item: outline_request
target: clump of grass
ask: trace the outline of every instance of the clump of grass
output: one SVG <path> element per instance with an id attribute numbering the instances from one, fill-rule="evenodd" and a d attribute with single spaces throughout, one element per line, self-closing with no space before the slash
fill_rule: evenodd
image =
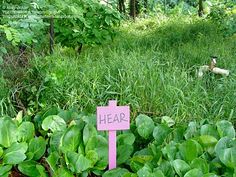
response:
<path id="1" fill-rule="evenodd" d="M 141 112 L 157 116 L 169 115 L 179 122 L 205 118 L 216 119 L 236 119 L 235 108 L 236 81 L 235 72 L 236 59 L 235 52 L 235 40 L 232 38 L 224 38 L 215 25 L 208 21 L 188 18 L 164 20 L 160 22 L 156 17 L 151 20 L 145 21 L 140 21 L 136 24 L 127 25 L 122 28 L 119 35 L 112 44 L 87 48 L 83 51 L 82 55 L 78 57 L 72 52 L 67 50 L 66 54 L 60 50 L 56 51 L 54 55 L 43 58 L 35 58 L 30 65 L 32 65 L 23 84 L 26 86 L 22 91 L 21 98 L 28 106 L 34 110 L 42 109 L 46 108 L 50 105 L 56 105 L 64 108 L 77 107 L 81 110 L 91 112 L 95 112 L 97 105 L 105 105 L 109 99 L 117 99 L 121 105 L 126 104 L 130 104 L 133 117 Z M 218 65 L 231 71 L 230 76 L 226 78 L 216 77 L 212 75 L 207 76 L 202 79 L 197 79 L 195 73 L 198 67 L 209 62 L 209 56 L 214 54 L 219 57 Z"/>

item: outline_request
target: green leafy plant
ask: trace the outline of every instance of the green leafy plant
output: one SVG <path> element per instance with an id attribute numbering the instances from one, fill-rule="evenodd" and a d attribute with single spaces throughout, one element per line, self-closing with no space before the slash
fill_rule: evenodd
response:
<path id="1" fill-rule="evenodd" d="M 108 138 L 106 132 L 98 132 L 95 127 L 96 123 L 95 116 L 90 115 L 80 114 L 75 110 L 63 111 L 65 110 L 52 109 L 38 114 L 33 122 L 26 121 L 20 114 L 15 118 L 4 117 L 0 118 L 0 172 L 1 176 L 6 176 L 10 174 L 15 165 L 21 173 L 28 176 L 57 176 L 62 174 L 65 176 L 84 176 L 95 175 L 104 177 L 111 176 L 129 177 L 160 176 L 160 177 L 177 175 L 181 177 L 196 176 L 231 176 L 235 174 L 236 156 L 235 130 L 233 126 L 229 121 L 223 120 L 219 121 L 215 124 L 206 121 L 201 123 L 195 122 L 190 122 L 189 125 L 181 125 L 175 124 L 171 118 L 166 116 L 162 117 L 161 123 L 156 123 L 149 117 L 143 114 L 136 117 L 136 121 L 132 123 L 132 127 L 131 131 L 123 132 L 118 132 L 117 141 L 117 160 L 118 168 L 108 171 L 106 170 L 108 165 Z M 137 132 L 140 136 L 148 141 L 148 145 L 140 150 L 134 151 L 137 147 L 136 140 Z M 183 130 L 182 135 L 178 134 L 179 130 Z"/>

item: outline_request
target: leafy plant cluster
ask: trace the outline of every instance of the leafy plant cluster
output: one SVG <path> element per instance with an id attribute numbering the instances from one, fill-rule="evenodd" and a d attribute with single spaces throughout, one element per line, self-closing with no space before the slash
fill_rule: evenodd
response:
<path id="1" fill-rule="evenodd" d="M 235 2 L 230 1 L 227 3 L 218 3 L 214 4 L 211 8 L 211 11 L 208 16 L 212 21 L 218 24 L 220 29 L 224 32 L 225 36 L 229 36 L 233 35 L 236 31 L 236 13 Z"/>
<path id="2" fill-rule="evenodd" d="M 119 13 L 114 9 L 101 4 L 98 0 L 94 1 L 84 0 L 77 1 L 73 0 L 64 1 L 60 0 L 54 0 L 50 1 L 46 0 L 32 2 L 21 0 L 16 2 L 1 2 L 0 15 L 2 18 L 0 22 L 0 32 L 4 35 L 1 35 L 1 44 L 0 57 L 6 53 L 6 43 L 11 42 L 13 46 L 36 47 L 41 48 L 46 45 L 47 41 L 49 42 L 50 36 L 57 43 L 61 43 L 63 46 L 76 47 L 80 44 L 98 44 L 111 39 L 116 34 L 112 27 L 119 24 L 120 18 Z M 54 38 L 54 34 L 50 34 L 53 36 L 46 35 L 50 32 L 49 28 L 55 30 L 55 40 Z M 10 18 L 5 17 L 5 11 L 9 14 Z M 56 20 L 51 24 L 50 19 Z M 18 15 L 23 15 L 19 17 L 15 18 Z"/>
<path id="3" fill-rule="evenodd" d="M 91 175 L 107 177 L 142 177 L 146 176 L 151 177 L 173 176 L 198 177 L 235 176 L 236 156 L 235 130 L 233 126 L 229 121 L 222 120 L 214 124 L 206 120 L 199 122 L 191 122 L 187 125 L 175 125 L 175 123 L 170 117 L 164 116 L 160 123 L 154 122 L 152 118 L 142 114 L 136 117 L 135 121 L 131 125 L 131 130 L 118 133 L 117 142 L 117 163 L 119 167 L 110 171 L 107 170 L 108 160 L 108 141 L 106 132 L 98 132 L 96 129 L 96 119 L 94 115 L 78 114 L 76 110 L 65 111 L 52 108 L 35 116 L 32 121 L 30 117 L 24 116 L 23 118 L 21 111 L 14 119 L 7 117 L 0 118 L 0 175 L 4 177 L 9 175 L 13 170 L 18 171 L 27 176 L 39 176 L 43 177 L 50 176 L 58 176 L 73 177 L 74 175 L 83 177 Z"/>

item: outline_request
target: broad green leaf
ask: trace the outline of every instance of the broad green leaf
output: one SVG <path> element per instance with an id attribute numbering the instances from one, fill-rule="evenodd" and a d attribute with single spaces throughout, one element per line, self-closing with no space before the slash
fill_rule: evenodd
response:
<path id="1" fill-rule="evenodd" d="M 153 177 L 165 177 L 165 176 L 161 170 L 159 169 L 154 169 L 153 172 Z"/>
<path id="2" fill-rule="evenodd" d="M 33 160 L 39 160 L 44 154 L 46 150 L 46 144 L 47 144 L 45 139 L 42 137 L 38 137 L 31 139 L 31 140 L 29 144 L 29 150 L 27 150 L 33 154 Z"/>
<path id="3" fill-rule="evenodd" d="M 196 122 L 190 122 L 188 125 L 188 127 L 184 135 L 185 139 L 189 139 L 198 135 L 199 134 L 197 124 Z"/>
<path id="4" fill-rule="evenodd" d="M 47 117 L 43 120 L 42 124 L 42 128 L 46 131 L 51 130 L 53 132 L 60 131 L 64 131 L 66 128 L 66 122 L 60 117 L 56 115 L 51 115 Z"/>
<path id="5" fill-rule="evenodd" d="M 61 149 L 64 153 L 68 151 L 73 151 L 75 152 L 78 148 L 78 147 L 82 140 L 81 130 L 80 129 L 77 125 L 74 125 L 72 126 L 68 129 L 67 129 L 62 138 L 61 141 L 60 147 Z"/>
<path id="6" fill-rule="evenodd" d="M 87 170 L 88 169 L 93 167 L 93 162 L 89 159 L 83 156 L 84 155 L 79 155 L 79 157 L 76 162 L 76 172 L 79 173 Z"/>
<path id="7" fill-rule="evenodd" d="M 63 135 L 63 132 L 57 132 L 53 133 L 50 139 L 49 146 L 49 151 L 51 152 L 58 151 L 59 147 L 61 142 L 60 142 Z"/>
<path id="8" fill-rule="evenodd" d="M 181 142 L 181 140 L 182 142 L 184 138 L 185 128 L 184 126 L 178 126 L 180 127 L 176 127 L 173 131 L 173 141 L 175 141 L 177 143 Z"/>
<path id="9" fill-rule="evenodd" d="M 128 144 L 129 145 L 133 145 L 134 141 L 135 141 L 135 137 L 133 133 L 122 133 L 124 134 L 119 134 L 117 137 L 117 143 L 118 147 L 120 145 Z"/>
<path id="10" fill-rule="evenodd" d="M 185 161 L 190 162 L 194 159 L 197 158 L 200 153 L 201 153 L 199 147 L 200 145 L 195 141 L 190 139 L 184 142 L 179 146 L 179 150 L 182 157 Z"/>
<path id="11" fill-rule="evenodd" d="M 163 116 L 161 119 L 161 121 L 162 123 L 167 125 L 168 127 L 172 127 L 175 123 L 175 121 L 171 118 L 168 116 Z"/>
<path id="12" fill-rule="evenodd" d="M 14 165 L 18 164 L 22 162 L 26 159 L 26 155 L 25 154 L 28 148 L 28 147 L 27 143 L 14 143 L 6 150 L 5 151 L 3 157 L 3 163 L 7 164 Z"/>
<path id="13" fill-rule="evenodd" d="M 95 127 L 91 124 L 86 124 L 83 130 L 83 139 L 84 145 L 86 145 L 90 137 L 95 136 L 97 135 L 97 131 Z"/>
<path id="14" fill-rule="evenodd" d="M 203 135 L 209 135 L 215 137 L 217 139 L 219 139 L 219 135 L 217 130 L 215 126 L 209 124 L 205 124 L 201 126 L 200 134 Z"/>
<path id="15" fill-rule="evenodd" d="M 22 142 L 26 142 L 33 138 L 35 134 L 34 124 L 30 122 L 23 122 L 18 128 L 18 141 Z"/>
<path id="16" fill-rule="evenodd" d="M 125 145 L 119 145 L 117 148 L 117 163 L 118 165 L 126 162 L 130 157 L 133 151 L 133 146 L 128 144 L 123 144 Z"/>
<path id="17" fill-rule="evenodd" d="M 202 146 L 206 148 L 214 146 L 212 147 L 214 147 L 218 141 L 217 140 L 215 137 L 208 135 L 203 135 L 199 137 L 199 141 Z"/>
<path id="18" fill-rule="evenodd" d="M 236 140 L 231 140 L 233 139 L 226 137 L 222 137 L 224 138 L 221 138 L 217 144 L 216 143 L 215 150 L 216 154 L 219 158 L 221 162 L 225 165 L 230 168 L 235 168 L 236 164 Z"/>
<path id="19" fill-rule="evenodd" d="M 172 162 L 174 168 L 176 172 L 180 177 L 184 176 L 185 173 L 190 170 L 190 166 L 184 161 L 180 159 L 177 159 Z"/>
<path id="20" fill-rule="evenodd" d="M 189 171 L 183 176 L 186 177 L 202 177 L 203 175 L 202 171 L 198 169 L 193 169 Z"/>
<path id="21" fill-rule="evenodd" d="M 92 162 L 92 166 L 94 166 L 99 159 L 99 157 L 96 151 L 92 150 L 91 150 L 87 152 L 86 157 L 88 159 Z"/>
<path id="22" fill-rule="evenodd" d="M 145 115 L 141 114 L 142 115 L 137 116 L 135 120 L 136 122 L 137 132 L 138 130 L 139 135 L 146 139 L 151 135 L 155 126 L 154 127 L 154 123 L 153 120 L 149 117 Z"/>
<path id="23" fill-rule="evenodd" d="M 216 123 L 216 124 L 218 132 L 221 138 L 225 136 L 229 137 L 230 138 L 235 138 L 235 130 L 231 122 L 224 120 L 222 120 Z"/>
<path id="24" fill-rule="evenodd" d="M 44 166 L 38 164 L 37 163 L 36 168 L 38 171 L 40 175 L 40 177 L 48 177 L 48 176 L 44 167 Z"/>
<path id="25" fill-rule="evenodd" d="M 122 176 L 129 172 L 127 169 L 121 168 L 115 168 L 117 169 L 113 169 L 105 172 L 102 176 L 103 177 L 124 177 Z"/>
<path id="26" fill-rule="evenodd" d="M 158 145 L 159 145 L 163 144 L 168 135 L 171 131 L 171 129 L 166 125 L 164 124 L 160 124 L 158 125 L 154 128 L 153 135 L 154 139 L 157 141 Z"/>
<path id="27" fill-rule="evenodd" d="M 74 177 L 74 175 L 67 169 L 63 167 L 62 167 L 58 169 L 56 173 L 55 177 Z"/>
<path id="28" fill-rule="evenodd" d="M 40 174 L 37 168 L 36 169 L 37 162 L 30 160 L 29 161 L 25 161 L 19 164 L 18 167 L 19 171 L 25 175 L 30 176 L 28 177 L 33 177 L 40 176 Z"/>
<path id="29" fill-rule="evenodd" d="M 173 141 L 170 142 L 170 143 L 165 146 L 162 150 L 164 156 L 166 156 L 169 160 L 173 161 L 175 159 L 177 151 L 178 151 L 176 145 L 177 147 L 177 143 L 176 143 Z"/>
<path id="30" fill-rule="evenodd" d="M 136 151 L 133 156 L 131 160 L 137 162 L 142 163 L 140 164 L 145 164 L 147 162 L 151 161 L 153 158 L 153 154 L 151 150 L 147 148 L 145 148 L 139 151 Z"/>
<path id="31" fill-rule="evenodd" d="M 163 160 L 162 159 L 160 166 L 157 168 L 161 170 L 166 177 L 173 176 L 175 175 L 175 171 L 169 161 Z"/>
<path id="32" fill-rule="evenodd" d="M 192 169 L 195 168 L 201 170 L 203 174 L 204 173 L 205 174 L 209 172 L 209 167 L 208 163 L 205 159 L 199 158 L 195 159 L 191 162 L 191 164 L 190 165 Z"/>
<path id="33" fill-rule="evenodd" d="M 9 118 L 1 118 L 0 121 L 0 145 L 1 145 L 6 148 L 11 146 L 11 144 L 17 141 L 17 127 L 15 123 Z"/>
<path id="34" fill-rule="evenodd" d="M 88 169 L 93 167 L 92 165 L 92 161 L 87 158 L 84 156 L 74 152 L 68 152 L 67 154 L 66 152 L 67 164 L 68 166 L 69 164 L 69 168 L 70 168 L 72 172 L 81 173 L 84 171 L 88 170 Z"/>
<path id="35" fill-rule="evenodd" d="M 54 151 L 56 152 L 52 152 L 49 156 L 50 157 L 46 158 L 46 160 L 48 164 L 49 165 L 51 170 L 52 170 L 53 174 L 55 174 L 57 170 L 57 165 L 59 158 L 59 156 L 58 152 Z"/>
<path id="36" fill-rule="evenodd" d="M 108 143 L 107 139 L 99 135 L 95 136 L 94 136 L 90 138 L 85 148 L 85 153 L 87 153 L 91 150 L 95 150 L 97 153 L 99 157 L 99 161 L 105 162 L 105 166 L 107 164 L 108 158 Z"/>
<path id="37" fill-rule="evenodd" d="M 0 176 L 3 176 L 4 175 L 12 169 L 12 165 L 0 165 Z"/>
<path id="38" fill-rule="evenodd" d="M 149 166 L 145 164 L 143 168 L 141 168 L 138 172 L 137 171 L 138 177 L 148 177 L 146 176 L 150 177 L 153 177 L 152 170 Z"/>

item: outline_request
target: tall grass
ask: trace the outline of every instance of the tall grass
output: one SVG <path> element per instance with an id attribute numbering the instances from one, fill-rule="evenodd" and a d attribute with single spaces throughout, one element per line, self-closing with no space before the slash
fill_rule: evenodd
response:
<path id="1" fill-rule="evenodd" d="M 209 22 L 204 20 L 185 18 L 165 19 L 161 22 L 157 17 L 150 20 L 141 20 L 135 23 L 123 26 L 114 42 L 106 45 L 87 48 L 83 51 L 82 55 L 78 57 L 69 49 L 58 49 L 54 55 L 43 58 L 37 58 L 32 61 L 32 66 L 25 79 L 23 85 L 27 86 L 22 92 L 21 98 L 27 105 L 35 110 L 40 109 L 45 109 L 50 105 L 56 105 L 63 108 L 76 107 L 81 110 L 95 113 L 96 105 L 105 105 L 109 99 L 117 99 L 120 105 L 130 104 L 133 118 L 139 113 L 145 113 L 157 117 L 165 115 L 170 116 L 179 122 L 206 118 L 213 119 L 227 119 L 236 120 L 236 111 L 235 107 L 236 103 L 236 81 L 235 70 L 236 60 L 235 49 L 236 43 L 234 38 L 224 38 L 222 34 L 217 30 L 217 26 Z M 230 69 L 230 77 L 222 77 L 209 74 L 201 79 L 197 78 L 195 73 L 199 66 L 210 63 L 210 55 L 215 55 L 219 57 L 218 63 L 218 67 Z"/>

